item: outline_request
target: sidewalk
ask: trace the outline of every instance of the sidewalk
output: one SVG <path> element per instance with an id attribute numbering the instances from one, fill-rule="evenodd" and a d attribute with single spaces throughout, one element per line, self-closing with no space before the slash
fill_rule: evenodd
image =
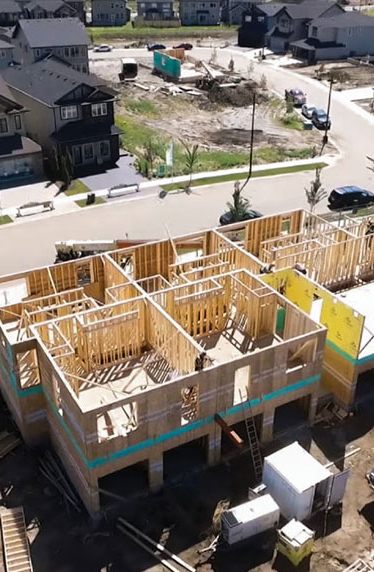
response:
<path id="1" fill-rule="evenodd" d="M 189 175 L 182 175 L 184 176 L 169 177 L 162 179 L 154 179 L 139 184 L 140 192 L 111 198 L 107 201 L 108 203 L 138 200 L 158 196 L 160 186 L 171 184 L 185 183 L 189 181 Z M 331 165 L 336 156 L 324 155 L 308 159 L 296 160 L 267 164 L 253 166 L 253 173 L 275 170 L 280 168 L 311 165 L 320 163 L 322 162 Z M 54 198 L 54 211 L 49 212 L 49 214 L 60 214 L 79 209 L 75 201 L 86 199 L 88 193 L 77 194 L 68 196 L 62 193 Z M 218 179 L 223 176 L 246 174 L 248 171 L 248 166 L 231 169 L 228 169 L 210 172 L 201 172 L 192 175 L 192 181 L 195 181 L 207 178 Z M 16 218 L 17 207 L 11 207 L 2 209 L 2 215 L 7 215 L 14 219 Z M 107 198 L 108 193 L 108 189 L 102 189 L 94 192 L 96 197 L 100 197 Z M 40 216 L 41 212 L 37 215 L 30 215 L 15 219 L 18 221 L 27 220 L 31 217 Z M 273 175 L 264 175 L 267 176 L 275 176 Z"/>

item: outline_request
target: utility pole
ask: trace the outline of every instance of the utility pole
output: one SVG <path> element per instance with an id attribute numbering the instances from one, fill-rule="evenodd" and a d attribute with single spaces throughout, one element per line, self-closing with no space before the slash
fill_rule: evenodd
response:
<path id="1" fill-rule="evenodd" d="M 332 89 L 333 83 L 334 81 L 332 77 L 329 79 L 330 84 L 328 97 L 327 114 L 327 119 L 323 138 L 322 143 L 321 152 L 320 150 L 320 155 L 322 155 L 325 146 L 328 142 L 328 133 L 329 125 L 330 113 L 331 103 Z"/>
<path id="2" fill-rule="evenodd" d="M 248 174 L 246 179 L 239 192 L 243 191 L 243 190 L 248 183 L 252 175 L 253 157 L 254 134 L 255 109 L 256 101 L 256 95 L 253 91 L 252 113 L 251 129 L 250 144 L 249 168 Z"/>

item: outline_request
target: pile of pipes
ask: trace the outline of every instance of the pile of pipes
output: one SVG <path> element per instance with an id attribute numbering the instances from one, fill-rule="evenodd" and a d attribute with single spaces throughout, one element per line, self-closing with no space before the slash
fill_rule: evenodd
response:
<path id="1" fill-rule="evenodd" d="M 39 459 L 39 468 L 44 477 L 53 485 L 61 495 L 67 509 L 69 509 L 69 505 L 79 512 L 81 512 L 81 507 L 79 498 L 67 478 L 62 471 L 58 463 L 50 451 L 47 451 L 43 457 Z"/>

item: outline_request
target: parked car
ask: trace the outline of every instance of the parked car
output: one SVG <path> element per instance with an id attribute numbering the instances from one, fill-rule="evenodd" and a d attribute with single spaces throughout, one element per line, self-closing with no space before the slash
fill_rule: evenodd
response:
<path id="1" fill-rule="evenodd" d="M 302 90 L 298 89 L 292 89 L 288 90 L 285 90 L 285 97 L 286 101 L 292 101 L 293 105 L 299 107 L 306 103 L 306 95 Z"/>
<path id="2" fill-rule="evenodd" d="M 240 221 L 238 221 L 234 220 L 234 218 L 233 214 L 229 211 L 226 212 L 222 215 L 221 216 L 219 220 L 220 225 L 226 225 L 231 224 L 237 222 L 245 221 L 259 218 L 263 216 L 262 213 L 259 212 L 255 210 L 249 209 L 250 210 L 246 211 Z"/>
<path id="3" fill-rule="evenodd" d="M 96 52 L 108 52 L 112 51 L 112 46 L 106 44 L 102 44 L 99 46 L 94 47 L 93 51 Z"/>
<path id="4" fill-rule="evenodd" d="M 178 45 L 173 47 L 173 49 L 178 49 L 191 50 L 193 49 L 193 45 L 189 43 L 182 43 Z"/>
<path id="5" fill-rule="evenodd" d="M 311 119 L 314 111 L 316 109 L 315 106 L 310 105 L 306 104 L 303 104 L 301 109 L 302 115 L 308 119 Z"/>
<path id="6" fill-rule="evenodd" d="M 312 114 L 312 118 L 311 118 L 313 123 L 317 129 L 330 129 L 331 127 L 331 121 L 324 110 L 322 109 L 315 109 Z"/>
<path id="7" fill-rule="evenodd" d="M 162 50 L 166 49 L 166 46 L 162 44 L 158 43 L 153 43 L 155 44 L 148 44 L 147 47 L 148 51 L 151 51 Z"/>
<path id="8" fill-rule="evenodd" d="M 329 208 L 332 210 L 349 209 L 368 205 L 374 203 L 374 193 L 356 186 L 344 186 L 335 188 L 330 194 L 328 198 Z"/>

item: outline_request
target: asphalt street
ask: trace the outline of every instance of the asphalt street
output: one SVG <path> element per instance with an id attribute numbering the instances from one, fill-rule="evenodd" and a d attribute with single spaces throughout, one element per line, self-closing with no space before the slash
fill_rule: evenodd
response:
<path id="1" fill-rule="evenodd" d="M 51 216 L 43 215 L 35 220 L 17 222 L 0 228 L 0 273 L 4 274 L 52 263 L 54 259 L 54 244 L 57 240 L 120 238 L 127 234 L 130 238 L 153 239 L 167 236 L 168 230 L 173 235 L 188 233 L 217 224 L 219 216 L 225 209 L 233 189 L 233 183 L 224 183 L 199 188 L 191 195 L 180 194 L 168 196 L 163 200 L 150 197 L 132 201 L 126 200 L 109 205 L 95 206 L 68 214 Z M 328 192 L 334 186 L 354 183 L 373 189 L 372 173 L 368 171 L 366 156 L 371 154 L 374 129 L 374 119 L 353 104 L 347 101 L 338 93 L 334 93 L 331 107 L 332 129 L 331 136 L 339 148 L 341 155 L 334 165 L 323 170 L 323 184 Z M 253 207 L 266 214 L 298 208 L 307 207 L 304 188 L 308 186 L 313 176 L 311 172 L 251 180 L 244 194 L 252 199 Z M 255 65 L 254 74 L 258 77 L 265 73 L 269 87 L 282 95 L 288 87 L 298 87 L 307 91 L 309 103 L 327 108 L 328 87 L 307 78 L 297 76 L 294 72 L 278 68 L 267 62 Z M 253 55 L 235 50 L 218 50 L 218 56 L 220 64 L 227 65 L 233 53 L 236 71 L 247 70 Z M 95 58 L 100 56 L 111 57 L 135 56 L 140 50 L 115 50 L 109 54 L 95 54 Z M 212 50 L 203 48 L 195 51 L 200 57 L 209 59 Z M 323 203 L 319 205 L 320 212 L 327 209 Z"/>

